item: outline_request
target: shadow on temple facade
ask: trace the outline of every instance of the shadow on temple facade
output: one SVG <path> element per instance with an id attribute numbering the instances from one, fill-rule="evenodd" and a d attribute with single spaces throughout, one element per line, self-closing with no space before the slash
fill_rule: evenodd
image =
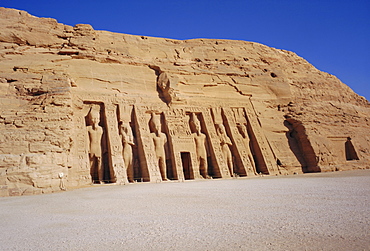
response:
<path id="1" fill-rule="evenodd" d="M 290 119 L 284 120 L 284 125 L 290 130 L 286 134 L 290 148 L 301 165 L 303 174 L 304 173 L 317 172 L 321 171 L 318 165 L 318 160 L 310 142 L 305 131 L 305 129 L 302 123 L 296 120 Z"/>

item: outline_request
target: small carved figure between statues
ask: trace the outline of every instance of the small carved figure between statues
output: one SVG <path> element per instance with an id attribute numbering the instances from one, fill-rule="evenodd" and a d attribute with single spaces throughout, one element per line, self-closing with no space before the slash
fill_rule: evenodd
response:
<path id="1" fill-rule="evenodd" d="M 253 172 L 256 176 L 257 174 L 257 173 L 255 164 L 250 147 L 250 140 L 247 129 L 247 124 L 245 123 L 246 124 L 237 123 L 237 128 L 243 139 L 244 146 L 246 150 L 248 159 L 251 165 L 251 166 L 246 167 L 250 170 L 251 168 Z"/>
<path id="2" fill-rule="evenodd" d="M 133 149 L 132 149 L 135 144 L 133 135 L 131 127 L 129 124 L 122 121 L 120 121 L 119 126 L 119 132 L 121 139 L 123 148 L 122 153 L 123 158 L 127 172 L 127 177 L 129 182 L 134 182 L 134 178 L 133 157 Z"/>
<path id="3" fill-rule="evenodd" d="M 233 177 L 234 175 L 233 162 L 232 157 L 233 159 L 232 154 L 229 148 L 230 147 L 232 146 L 232 143 L 229 137 L 227 136 L 225 128 L 223 124 L 216 124 L 219 138 L 222 151 L 224 158 L 225 159 L 231 176 Z"/>

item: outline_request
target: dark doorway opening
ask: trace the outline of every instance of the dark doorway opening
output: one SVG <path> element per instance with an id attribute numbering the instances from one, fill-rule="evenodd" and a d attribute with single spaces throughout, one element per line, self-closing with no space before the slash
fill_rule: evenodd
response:
<path id="1" fill-rule="evenodd" d="M 348 137 L 346 142 L 345 143 L 345 148 L 346 160 L 348 161 L 355 160 L 359 160 L 359 158 L 355 149 L 351 141 L 351 139 L 352 138 Z"/>
<path id="2" fill-rule="evenodd" d="M 186 180 L 193 179 L 194 179 L 194 177 L 191 165 L 191 160 L 190 153 L 188 152 L 181 152 L 181 159 L 183 168 L 184 176 Z"/>

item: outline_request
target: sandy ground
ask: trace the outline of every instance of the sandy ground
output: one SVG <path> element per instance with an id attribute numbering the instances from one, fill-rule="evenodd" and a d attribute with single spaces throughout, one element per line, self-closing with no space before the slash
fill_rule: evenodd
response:
<path id="1" fill-rule="evenodd" d="M 97 186 L 54 194 L 31 196 L 0 198 L 1 235 L 0 242 L 0 250 L 337 250 L 370 250 L 370 170 L 277 177 L 267 177 L 177 182 L 132 184 L 123 186 Z"/>

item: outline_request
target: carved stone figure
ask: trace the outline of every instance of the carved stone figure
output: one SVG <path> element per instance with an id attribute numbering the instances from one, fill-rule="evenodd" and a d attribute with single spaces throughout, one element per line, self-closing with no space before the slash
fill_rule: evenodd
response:
<path id="1" fill-rule="evenodd" d="M 197 160 L 199 165 L 199 169 L 200 173 L 203 177 L 204 178 L 210 178 L 208 174 L 207 149 L 206 151 L 206 135 L 202 133 L 201 132 L 201 126 L 199 121 L 194 113 L 192 113 L 190 123 L 193 126 L 195 133 L 193 133 L 194 141 L 195 141 Z"/>
<path id="2" fill-rule="evenodd" d="M 248 159 L 252 166 L 247 167 L 248 169 L 252 168 L 254 173 L 257 175 L 255 164 L 251 151 L 250 146 L 250 139 L 247 130 L 247 125 L 238 123 L 237 126 L 238 130 L 241 135 L 243 139 L 244 146 L 246 150 Z"/>
<path id="3" fill-rule="evenodd" d="M 152 138 L 154 145 L 155 152 L 159 167 L 162 178 L 163 181 L 167 181 L 166 159 L 165 150 L 165 145 L 167 142 L 167 138 L 166 134 L 162 133 L 161 130 L 161 125 L 160 120 L 156 116 L 152 115 L 152 121 L 154 128 L 154 133 L 151 133 L 150 136 Z"/>
<path id="4" fill-rule="evenodd" d="M 129 124 L 122 121 L 121 121 L 119 125 L 119 131 L 123 147 L 122 154 L 127 172 L 128 181 L 130 182 L 134 182 L 133 158 L 133 151 L 132 149 L 135 144 L 133 135 L 132 130 Z"/>
<path id="5" fill-rule="evenodd" d="M 173 102 L 176 101 L 180 101 L 180 98 L 178 97 L 177 82 L 178 81 L 176 77 L 167 75 L 166 72 L 162 72 L 159 76 L 157 81 L 157 85 L 159 88 L 163 96 L 164 101 L 169 105 Z"/>
<path id="6" fill-rule="evenodd" d="M 229 146 L 232 146 L 232 143 L 229 137 L 227 136 L 225 128 L 223 124 L 217 124 L 218 128 L 218 133 L 222 150 L 223 155 L 225 159 L 231 176 L 233 176 L 234 172 L 233 168 L 233 164 L 231 150 L 230 152 Z"/>
<path id="7" fill-rule="evenodd" d="M 103 130 L 101 126 L 99 126 L 100 118 L 99 114 L 100 113 L 91 111 L 90 114 L 91 121 L 92 125 L 91 126 L 87 126 L 87 130 L 89 142 L 89 154 L 91 173 L 94 182 L 102 183 L 104 178 L 104 172 L 102 164 L 102 153 L 101 144 L 103 132 Z"/>

